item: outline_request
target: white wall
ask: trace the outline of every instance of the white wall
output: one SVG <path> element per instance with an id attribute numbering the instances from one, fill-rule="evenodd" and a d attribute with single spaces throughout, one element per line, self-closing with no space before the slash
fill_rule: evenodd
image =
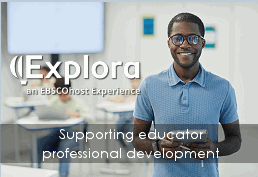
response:
<path id="1" fill-rule="evenodd" d="M 117 79 L 111 79 L 111 62 L 122 61 L 123 65 L 128 61 L 135 61 L 136 56 L 135 51 L 137 46 L 136 43 L 137 36 L 136 35 L 136 8 L 135 3 L 116 3 L 105 3 L 105 49 L 103 53 L 95 54 L 89 54 L 89 79 L 84 79 L 83 74 L 77 79 L 72 82 L 74 88 L 80 88 L 106 88 L 130 88 L 130 84 L 128 79 L 124 76 L 123 71 L 123 67 L 117 67 Z M 95 78 L 91 73 L 91 68 L 92 64 L 97 61 L 104 61 L 109 67 L 109 75 L 104 79 L 99 80 Z M 91 113 L 94 117 L 96 115 L 94 110 L 96 103 L 107 100 L 108 96 L 104 97 L 97 95 L 88 95 L 83 97 L 90 107 Z M 73 60 L 77 62 L 83 67 L 83 54 L 63 54 L 60 56 L 60 60 L 63 61 Z M 102 68 L 98 68 L 98 72 L 102 74 Z M 64 72 L 63 68 L 61 68 L 61 72 Z"/>
<path id="2" fill-rule="evenodd" d="M 235 56 L 232 62 L 232 77 L 233 77 L 231 81 L 236 91 L 238 102 L 239 109 L 238 109 L 243 123 L 258 123 L 258 117 L 256 113 L 258 96 L 257 87 L 258 85 L 256 81 L 257 68 L 258 64 L 258 58 L 256 53 L 258 44 L 257 45 L 258 38 L 255 34 L 257 33 L 258 29 L 258 24 L 256 23 L 258 15 L 258 3 L 235 3 L 234 15 L 235 19 L 234 30 L 235 28 Z"/>
<path id="3" fill-rule="evenodd" d="M 7 38 L 6 34 L 7 30 L 6 21 L 7 23 L 6 14 L 6 3 L 1 3 L 1 109 L 2 107 L 1 114 L 1 123 L 6 123 L 10 122 L 15 119 L 15 114 L 13 110 L 13 109 L 5 107 L 4 104 L 6 98 L 9 97 L 21 96 L 21 85 L 19 80 L 14 77 L 11 73 L 10 68 L 10 64 L 11 60 L 17 55 L 12 55 L 7 52 Z M 50 61 L 50 56 L 48 55 L 43 55 L 43 57 L 44 61 Z M 36 64 L 40 64 L 44 62 L 37 62 Z M 20 110 L 19 112 L 25 112 L 21 110 Z"/>
<path id="4" fill-rule="evenodd" d="M 110 3 L 105 3 L 105 48 L 104 52 L 97 54 L 89 54 L 90 58 L 90 66 L 97 61 L 104 61 L 111 67 L 111 61 L 141 61 L 141 73 L 143 78 L 151 74 L 157 73 L 169 67 L 173 60 L 167 46 L 167 26 L 172 17 L 181 12 L 190 12 L 199 16 L 203 21 L 205 25 L 212 25 L 216 27 L 217 41 L 215 49 L 204 49 L 200 61 L 206 69 L 220 76 L 229 80 L 235 89 L 237 97 L 239 114 L 241 123 L 258 123 L 258 121 L 255 110 L 257 105 L 258 93 L 256 92 L 255 75 L 255 70 L 258 63 L 255 52 L 256 52 L 258 37 L 256 33 L 258 30 L 258 26 L 255 20 L 258 18 L 258 3 L 167 3 L 154 3 L 140 2 L 120 3 L 118 2 Z M 7 54 L 6 47 L 6 6 L 2 4 L 2 73 L 1 77 L 2 81 L 2 103 L 6 96 L 18 96 L 18 91 L 21 86 L 19 82 L 10 73 L 9 66 L 11 59 L 15 56 Z M 77 79 L 72 81 L 73 87 L 80 88 L 90 88 L 94 87 L 101 88 L 114 88 L 119 87 L 128 88 L 130 87 L 128 79 L 124 76 L 122 68 L 118 68 L 118 79 L 112 79 L 110 74 L 106 79 L 100 80 L 95 79 L 90 73 L 90 79 L 84 79 L 83 74 Z M 143 38 L 141 33 L 142 31 L 142 15 L 155 15 L 155 38 Z M 61 61 L 75 60 L 83 67 L 83 54 L 60 54 Z M 107 99 L 100 96 L 84 96 L 83 98 L 88 102 L 91 107 L 92 115 L 96 103 Z M 8 120 L 13 116 L 6 108 L 2 113 L 1 121 Z M 49 60 L 50 55 L 44 55 L 44 60 Z"/>

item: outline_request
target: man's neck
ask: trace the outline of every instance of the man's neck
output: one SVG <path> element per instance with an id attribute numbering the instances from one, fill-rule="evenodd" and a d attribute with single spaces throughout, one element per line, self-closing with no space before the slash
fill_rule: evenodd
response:
<path id="1" fill-rule="evenodd" d="M 198 73 L 199 71 L 199 62 L 196 62 L 196 64 L 190 68 L 188 69 L 183 68 L 179 66 L 175 61 L 173 66 L 176 73 L 180 79 L 186 83 L 193 80 Z"/>

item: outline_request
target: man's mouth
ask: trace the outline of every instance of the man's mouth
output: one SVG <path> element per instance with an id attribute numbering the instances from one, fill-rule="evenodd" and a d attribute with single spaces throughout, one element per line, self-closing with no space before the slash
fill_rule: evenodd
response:
<path id="1" fill-rule="evenodd" d="M 194 53 L 178 53 L 179 55 L 186 56 L 192 55 Z"/>

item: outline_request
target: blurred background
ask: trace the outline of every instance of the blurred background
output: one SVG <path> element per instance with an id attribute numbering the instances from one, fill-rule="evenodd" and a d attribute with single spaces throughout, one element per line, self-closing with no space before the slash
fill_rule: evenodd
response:
<path id="1" fill-rule="evenodd" d="M 153 3 L 139 2 L 131 3 L 119 2 L 113 3 L 109 2 L 104 4 L 104 47 L 102 52 L 96 53 L 60 53 L 59 60 L 63 62 L 68 61 L 75 61 L 83 67 L 83 55 L 89 54 L 90 67 L 95 61 L 104 61 L 111 68 L 111 61 L 121 61 L 125 63 L 129 61 L 139 61 L 141 64 L 141 75 L 143 79 L 148 75 L 157 73 L 169 67 L 173 60 L 167 46 L 167 26 L 172 17 L 181 12 L 189 12 L 195 14 L 200 17 L 206 26 L 214 27 L 216 37 L 215 48 L 204 48 L 200 61 L 205 69 L 229 80 L 235 89 L 238 103 L 238 111 L 241 123 L 257 123 L 258 121 L 255 115 L 256 106 L 255 101 L 258 96 L 256 88 L 250 85 L 255 79 L 255 72 L 258 62 L 255 54 L 257 46 L 258 36 L 256 34 L 258 26 L 255 20 L 258 16 L 257 10 L 258 4 L 254 2 L 252 3 L 237 2 L 231 3 Z M 6 97 L 11 96 L 17 96 L 21 87 L 19 80 L 12 76 L 9 67 L 11 61 L 15 55 L 8 53 L 7 46 L 7 7 L 6 3 L 2 3 L 1 20 L 2 24 L 1 29 L 2 45 L 1 52 L 2 56 L 1 65 L 1 81 L 2 97 L 1 101 L 2 105 Z M 110 75 L 103 80 L 99 80 L 93 77 L 90 70 L 90 79 L 84 79 L 82 74 L 78 79 L 72 81 L 73 86 L 77 88 L 104 88 L 129 87 L 128 79 L 123 75 L 119 75 L 117 79 L 112 79 Z M 143 17 L 147 15 L 154 16 L 154 37 L 143 37 Z M 88 96 L 83 98 L 94 108 L 95 104 L 105 98 L 97 96 Z M 13 116 L 12 112 L 6 110 L 2 111 L 1 122 L 6 122 L 11 121 Z M 51 54 L 43 54 L 43 58 L 44 62 L 51 60 Z M 63 74 L 64 64 L 60 65 L 60 73 Z M 118 68 L 118 73 L 123 73 L 122 67 Z M 21 52 L 19 55 L 25 55 Z"/>
<path id="2" fill-rule="evenodd" d="M 59 61 L 63 62 L 68 61 L 75 61 L 82 67 L 84 55 L 89 55 L 89 66 L 98 61 L 104 61 L 109 67 L 110 71 L 108 76 L 104 79 L 100 80 L 95 78 L 89 69 L 89 79 L 84 79 L 82 74 L 76 79 L 72 80 L 72 87 L 77 88 L 130 88 L 130 80 L 123 74 L 123 67 L 118 67 L 118 75 L 117 79 L 111 79 L 111 62 L 120 61 L 124 63 L 131 61 L 140 61 L 140 66 L 141 78 L 143 79 L 148 76 L 162 71 L 170 66 L 173 60 L 167 45 L 167 26 L 172 17 L 182 12 L 189 12 L 194 14 L 201 18 L 206 28 L 207 37 L 203 36 L 212 44 L 204 48 L 200 60 L 201 63 L 205 69 L 230 81 L 236 93 L 240 123 L 245 124 L 257 124 L 258 122 L 256 111 L 258 95 L 255 76 L 258 64 L 258 59 L 256 54 L 258 37 L 257 35 L 258 27 L 257 23 L 258 13 L 258 2 L 247 2 L 203 3 L 147 2 L 108 2 L 103 4 L 103 13 L 102 27 L 99 33 L 100 43 L 101 47 L 95 51 L 90 51 L 86 48 L 78 51 L 65 51 L 58 53 Z M 8 16 L 8 8 L 7 3 L 1 3 L 1 108 L 1 123 L 13 123 L 16 115 L 12 109 L 5 109 L 4 101 L 9 97 L 20 97 L 22 87 L 19 80 L 12 75 L 10 71 L 10 64 L 12 59 L 16 56 L 21 55 L 25 57 L 26 51 L 18 53 L 9 53 L 8 46 L 8 30 L 7 26 Z M 98 96 L 88 95 L 80 97 L 86 102 L 89 107 L 90 113 L 94 120 L 101 119 L 103 114 L 95 110 L 97 104 L 108 99 L 108 96 L 104 97 Z M 240 170 L 236 172 L 226 173 L 226 167 L 230 168 L 229 164 L 226 166 L 221 166 L 221 174 L 227 176 L 234 173 L 233 176 L 247 174 L 254 177 L 258 168 L 247 164 L 240 166 L 237 165 L 230 170 Z M 33 53 L 43 55 L 43 60 L 34 64 L 41 64 L 51 60 L 52 52 Z M 64 75 L 64 63 L 59 68 L 61 75 Z M 67 36 L 76 36 L 76 30 L 72 30 Z M 84 21 L 78 21 L 78 26 L 83 26 Z M 49 26 L 50 29 L 48 33 L 50 33 L 53 26 Z M 26 23 L 26 18 L 20 24 Z M 150 25 L 146 19 L 151 19 Z M 100 67 L 97 72 L 102 73 Z M 91 18 L 84 16 L 82 19 Z M 37 28 L 41 28 L 39 22 Z"/>

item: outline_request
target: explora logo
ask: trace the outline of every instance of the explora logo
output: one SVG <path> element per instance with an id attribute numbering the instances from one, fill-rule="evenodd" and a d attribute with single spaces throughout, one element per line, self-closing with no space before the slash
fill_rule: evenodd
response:
<path id="1" fill-rule="evenodd" d="M 21 85 L 27 85 L 27 78 L 35 79 L 39 79 L 43 78 L 43 74 L 32 74 L 31 71 L 34 70 L 40 70 L 40 65 L 33 65 L 31 64 L 32 60 L 41 60 L 43 59 L 42 55 L 26 55 L 26 78 L 25 80 L 21 80 Z M 76 78 L 80 75 L 81 71 L 81 68 L 79 64 L 73 61 L 69 61 L 65 62 L 65 85 L 69 85 L 69 80 L 72 79 Z M 92 66 L 92 74 L 95 78 L 99 79 L 103 79 L 107 76 L 109 72 L 109 68 L 107 64 L 106 63 L 101 61 L 96 61 Z M 127 62 L 124 66 L 124 74 L 128 79 L 140 78 L 140 63 L 138 62 Z M 17 61 L 18 56 L 15 56 L 12 60 L 10 64 L 10 68 L 11 72 L 15 77 L 19 79 L 16 72 L 16 62 L 17 64 L 18 62 L 18 67 L 17 69 L 19 74 L 22 79 L 23 77 L 23 58 L 21 55 L 19 58 L 17 63 Z M 56 71 L 58 67 L 63 63 L 61 62 L 56 62 L 54 66 L 49 62 L 45 62 L 48 67 L 50 68 L 50 72 L 47 74 L 46 78 L 48 79 L 54 74 L 56 78 L 61 78 L 60 74 Z M 84 78 L 88 79 L 89 77 L 89 57 L 88 55 L 84 55 Z M 119 61 L 117 62 L 112 62 L 112 79 L 116 79 L 117 77 L 117 67 L 123 65 L 123 62 Z M 97 72 L 97 68 L 98 66 L 102 66 L 104 70 L 102 74 L 98 74 Z M 71 74 L 70 71 L 70 66 L 76 67 L 75 68 L 75 73 Z M 132 65 L 133 66 L 135 72 L 132 74 L 129 73 L 129 69 Z"/>
<path id="2" fill-rule="evenodd" d="M 11 72 L 15 77 L 19 79 L 19 78 L 16 73 L 15 70 L 16 61 L 18 57 L 19 56 L 15 56 L 12 60 L 10 64 L 10 68 Z M 23 74 L 22 69 L 22 57 L 21 55 L 18 61 L 18 72 L 21 77 L 22 77 Z M 23 85 L 27 85 L 27 80 L 21 80 L 21 84 Z"/>

